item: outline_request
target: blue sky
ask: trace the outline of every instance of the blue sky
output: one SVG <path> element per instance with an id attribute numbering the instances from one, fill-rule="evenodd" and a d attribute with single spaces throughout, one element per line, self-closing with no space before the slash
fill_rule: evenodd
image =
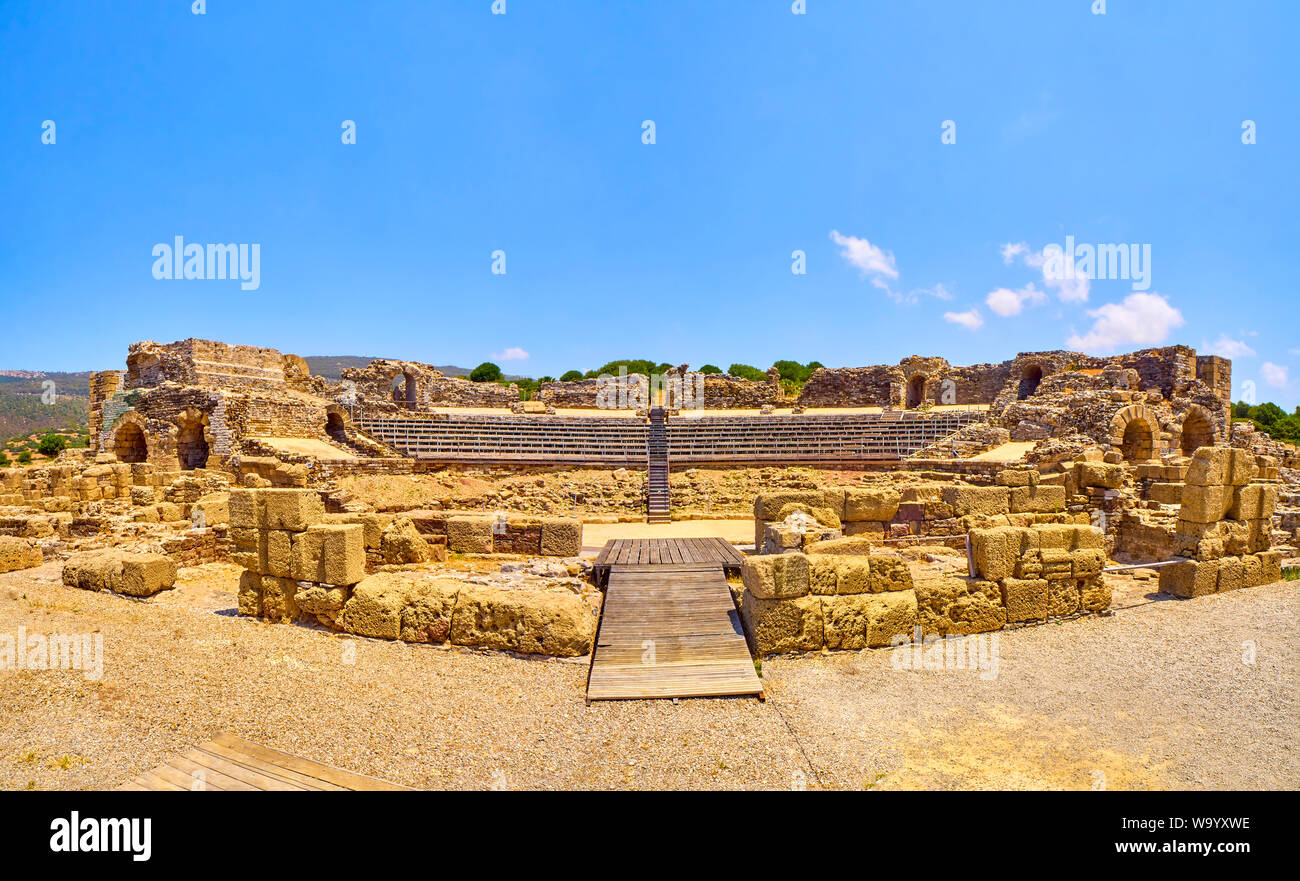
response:
<path id="1" fill-rule="evenodd" d="M 470 366 L 494 357 L 509 372 L 543 376 L 630 356 L 697 365 L 816 359 L 830 366 L 888 363 L 910 354 L 942 355 L 957 365 L 1005 360 L 1019 351 L 1081 347 L 1100 353 L 1175 342 L 1234 355 L 1234 381 L 1290 409 L 1300 403 L 1300 309 L 1295 280 L 1300 128 L 1295 3 L 1107 2 L 1105 15 L 1092 14 L 1092 0 L 898 3 L 808 1 L 802 16 L 785 0 L 631 3 L 506 1 L 506 15 L 492 15 L 491 0 L 446 3 L 208 2 L 203 16 L 181 2 L 0 2 L 0 368 L 95 369 L 120 366 L 130 341 L 208 337 L 308 354 L 361 354 Z M 257 243 L 261 286 L 246 292 L 236 280 L 156 280 L 153 247 L 182 235 L 190 243 Z M 1042 250 L 1065 241 L 1150 245 L 1150 288 L 1119 278 L 1063 283 L 1044 277 Z M 341 143 L 343 120 L 356 121 L 356 144 Z M 1254 121 L 1256 144 L 1242 144 L 1243 120 Z M 806 274 L 791 272 L 794 251 L 805 252 Z M 505 275 L 492 273 L 495 250 L 506 252 Z M 41 143 L 46 119 L 55 122 L 55 144 Z M 655 144 L 643 143 L 643 121 L 654 121 Z M 945 120 L 955 123 L 955 143 L 943 143 Z"/>

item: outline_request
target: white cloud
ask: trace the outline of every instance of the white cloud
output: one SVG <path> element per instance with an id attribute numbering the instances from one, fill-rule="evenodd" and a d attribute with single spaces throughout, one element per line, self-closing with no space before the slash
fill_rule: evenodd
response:
<path id="1" fill-rule="evenodd" d="M 973 308 L 964 312 L 946 312 L 943 316 L 944 320 L 961 326 L 972 331 L 976 330 L 983 326 L 984 321 L 980 313 L 977 308 Z"/>
<path id="2" fill-rule="evenodd" d="M 509 361 L 512 360 L 525 360 L 530 357 L 529 353 L 520 347 L 509 347 L 504 352 L 492 354 L 493 359 Z"/>
<path id="3" fill-rule="evenodd" d="M 1262 377 L 1267 385 L 1278 388 L 1283 388 L 1287 386 L 1289 381 L 1289 369 L 1285 366 L 1266 361 L 1262 364 L 1260 369 Z"/>
<path id="4" fill-rule="evenodd" d="M 1109 303 L 1086 313 L 1096 321 L 1084 336 L 1072 335 L 1066 345 L 1087 352 L 1109 352 L 1126 345 L 1150 346 L 1162 344 L 1172 330 L 1185 324 L 1183 315 L 1162 296 L 1154 293 L 1132 293 L 1120 303 Z"/>
<path id="5" fill-rule="evenodd" d="M 858 268 L 864 277 L 871 277 L 873 284 L 888 290 L 881 277 L 896 280 L 899 276 L 893 253 L 873 245 L 865 238 L 841 235 L 837 230 L 832 230 L 829 237 L 842 248 L 840 255 L 852 265 Z"/>
<path id="6" fill-rule="evenodd" d="M 937 283 L 929 288 L 912 289 L 903 299 L 907 302 L 916 302 L 921 295 L 929 296 L 946 301 L 953 299 L 953 295 L 943 283 Z"/>
<path id="7" fill-rule="evenodd" d="M 989 293 L 986 298 L 986 303 L 993 312 L 1003 317 L 1007 317 L 1019 314 L 1026 303 L 1037 305 L 1047 300 L 1046 293 L 1036 288 L 1031 281 L 1025 288 L 1014 290 L 1006 288 L 999 288 Z"/>
<path id="8" fill-rule="evenodd" d="M 1202 347 L 1207 353 L 1230 359 L 1235 358 L 1252 357 L 1256 355 L 1256 351 L 1243 341 L 1231 339 L 1226 334 L 1222 334 L 1212 343 L 1205 342 Z"/>
<path id="9" fill-rule="evenodd" d="M 1054 289 L 1062 302 L 1087 302 L 1090 294 L 1090 278 L 1087 274 L 1079 275 L 1077 267 L 1071 276 L 1065 276 L 1063 251 L 1059 245 L 1049 244 L 1040 251 L 1032 251 L 1024 242 L 1002 246 L 1002 254 L 1004 263 L 1010 266 L 1017 254 L 1023 254 L 1022 260 L 1024 265 L 1041 270 L 1043 285 L 1047 288 Z"/>

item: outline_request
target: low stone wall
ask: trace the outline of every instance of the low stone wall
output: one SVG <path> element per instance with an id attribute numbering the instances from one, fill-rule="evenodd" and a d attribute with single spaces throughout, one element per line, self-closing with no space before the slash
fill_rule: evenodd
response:
<path id="1" fill-rule="evenodd" d="M 138 597 L 147 597 L 174 586 L 177 568 L 175 561 L 164 555 L 128 552 L 117 549 L 108 549 L 74 554 L 65 561 L 62 572 L 62 581 L 67 586 L 96 591 L 108 591 Z"/>
<path id="2" fill-rule="evenodd" d="M 554 517 L 531 517 L 526 515 L 508 514 L 502 520 L 493 515 L 464 514 L 424 511 L 410 511 L 398 515 L 410 519 L 420 533 L 428 537 L 445 537 L 447 549 L 455 553 L 484 554 L 515 554 L 566 557 L 578 556 L 582 549 L 582 522 L 576 518 Z"/>

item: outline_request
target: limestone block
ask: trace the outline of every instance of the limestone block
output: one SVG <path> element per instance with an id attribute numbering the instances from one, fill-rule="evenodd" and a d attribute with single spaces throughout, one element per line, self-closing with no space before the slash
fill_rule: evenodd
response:
<path id="1" fill-rule="evenodd" d="M 1233 505 L 1234 495 L 1232 487 L 1218 485 L 1207 486 L 1188 484 L 1184 490 L 1182 503 L 1179 514 L 1179 519 L 1202 523 L 1212 523 L 1223 519 Z"/>
<path id="2" fill-rule="evenodd" d="M 849 522 L 872 521 L 888 521 L 893 519 L 898 511 L 901 499 L 899 491 L 892 488 L 849 488 L 844 491 L 844 521 Z"/>
<path id="3" fill-rule="evenodd" d="M 349 513 L 327 513 L 323 522 L 343 524 L 359 524 L 363 526 L 365 547 L 369 550 L 381 550 L 382 537 L 385 529 L 396 519 L 393 515 L 367 512 L 359 513 L 347 512 Z"/>
<path id="4" fill-rule="evenodd" d="M 1148 490 L 1148 499 L 1161 504 L 1170 505 L 1181 505 L 1184 483 L 1168 483 L 1160 482 L 1151 484 Z"/>
<path id="5" fill-rule="evenodd" d="M 228 495 L 227 503 L 230 528 L 239 528 L 252 529 L 259 528 L 260 524 L 257 501 L 259 491 L 248 489 L 232 489 Z"/>
<path id="6" fill-rule="evenodd" d="M 768 599 L 757 597 L 747 589 L 741 599 L 741 614 L 758 655 L 820 650 L 823 645 L 822 597 L 809 596 L 792 599 Z"/>
<path id="7" fill-rule="evenodd" d="M 155 504 L 156 500 L 154 488 L 146 486 L 132 486 L 130 490 L 130 496 L 132 504 L 136 506 L 146 506 Z"/>
<path id="8" fill-rule="evenodd" d="M 1023 579 L 1007 578 L 1001 582 L 1002 602 L 1006 612 L 1007 623 L 1041 620 L 1047 618 L 1048 582 L 1043 579 Z"/>
<path id="9" fill-rule="evenodd" d="M 1065 510 L 1067 496 L 1064 486 L 1053 486 L 1037 485 L 1035 486 L 1015 487 L 1011 489 L 1010 500 L 1010 512 L 1015 513 L 1051 513 Z"/>
<path id="10" fill-rule="evenodd" d="M 888 552 L 878 552 L 870 556 L 870 589 L 872 593 L 877 593 L 910 590 L 914 588 L 913 576 L 906 559 L 899 554 Z"/>
<path id="11" fill-rule="evenodd" d="M 271 620 L 287 623 L 299 618 L 300 614 L 295 602 L 298 585 L 293 579 L 270 576 L 263 576 L 261 580 L 262 606 L 262 615 Z"/>
<path id="12" fill-rule="evenodd" d="M 1240 487 L 1248 484 L 1258 476 L 1258 468 L 1255 455 L 1250 451 L 1233 447 L 1230 451 L 1230 462 L 1229 473 L 1227 482 L 1234 487 Z"/>
<path id="13" fill-rule="evenodd" d="M 319 493 L 306 489 L 271 488 L 258 490 L 260 525 L 266 529 L 300 532 L 324 520 L 324 508 Z"/>
<path id="14" fill-rule="evenodd" d="M 245 569 L 240 576 L 237 599 L 237 606 L 238 614 L 247 616 L 258 617 L 262 615 L 261 583 L 263 578 L 256 570 Z"/>
<path id="15" fill-rule="evenodd" d="M 246 528 L 231 528 L 227 531 L 236 552 L 256 552 L 258 548 L 260 530 Z"/>
<path id="16" fill-rule="evenodd" d="M 783 523 L 796 512 L 801 512 L 807 515 L 819 525 L 836 529 L 840 529 L 842 525 L 841 519 L 838 513 L 830 508 L 823 506 L 815 507 L 803 503 L 793 502 L 785 505 L 777 511 L 774 522 Z"/>
<path id="17" fill-rule="evenodd" d="M 349 597 L 349 588 L 320 584 L 299 583 L 294 596 L 294 603 L 301 612 L 311 615 L 320 615 L 339 612 L 343 609 Z"/>
<path id="18" fill-rule="evenodd" d="M 259 533 L 261 541 L 259 548 L 261 564 L 260 571 L 265 575 L 280 578 L 298 577 L 304 580 L 318 580 L 307 574 L 296 575 L 293 563 L 293 554 L 294 534 L 283 530 L 266 530 Z"/>
<path id="19" fill-rule="evenodd" d="M 1058 617 L 1072 615 L 1079 611 L 1080 601 L 1080 594 L 1077 580 L 1067 578 L 1060 580 L 1048 580 L 1048 617 Z"/>
<path id="20" fill-rule="evenodd" d="M 763 493 L 756 497 L 754 507 L 754 518 L 765 521 L 778 521 L 777 513 L 786 505 L 792 503 L 800 503 L 815 507 L 834 506 L 835 494 L 831 497 L 829 506 L 826 492 L 822 490 L 776 490 Z"/>
<path id="21" fill-rule="evenodd" d="M 544 556 L 572 557 L 580 555 L 582 550 L 582 521 L 572 518 L 547 517 L 542 519 L 542 527 L 540 553 Z"/>
<path id="22" fill-rule="evenodd" d="M 1272 517 L 1276 509 L 1280 490 L 1276 485 L 1250 484 L 1235 488 L 1233 492 L 1233 501 L 1227 515 L 1230 519 L 1243 521 L 1247 520 L 1268 519 Z"/>
<path id="23" fill-rule="evenodd" d="M 1092 578 L 1083 579 L 1078 582 L 1079 605 L 1082 610 L 1088 612 L 1100 612 L 1110 607 L 1112 597 L 1110 587 L 1104 576 L 1099 575 Z"/>
<path id="24" fill-rule="evenodd" d="M 406 642 L 429 643 L 444 643 L 450 638 L 453 612 L 463 583 L 454 579 L 442 579 L 435 581 L 417 581 L 408 593 L 408 601 L 402 612 L 400 638 Z"/>
<path id="25" fill-rule="evenodd" d="M 11 536 L 0 536 L 0 573 L 35 567 L 43 564 L 43 554 L 40 548 L 33 543 L 25 539 Z"/>
<path id="26" fill-rule="evenodd" d="M 292 576 L 296 580 L 343 586 L 355 584 L 365 579 L 364 527 L 359 524 L 321 524 L 312 525 L 306 532 L 294 534 L 291 567 Z"/>
<path id="27" fill-rule="evenodd" d="M 1259 584 L 1263 585 L 1277 583 L 1283 580 L 1281 564 L 1283 557 L 1283 552 L 1270 550 L 1257 554 L 1257 558 L 1260 562 Z"/>
<path id="28" fill-rule="evenodd" d="M 428 543 L 408 518 L 397 518 L 382 532 L 381 547 L 384 562 L 391 565 L 418 563 L 426 562 L 429 558 Z M 365 527 L 362 524 L 363 540 L 364 545 Z"/>
<path id="29" fill-rule="evenodd" d="M 1002 605 L 1001 590 L 997 583 L 979 579 L 947 577 L 918 581 L 915 588 L 918 607 L 918 620 L 924 634 L 953 635 L 964 635 L 1001 629 L 1006 623 L 1006 611 Z"/>
<path id="30" fill-rule="evenodd" d="M 1007 469 L 999 472 L 995 478 L 995 483 L 1000 486 L 1013 487 L 1029 487 L 1037 485 L 1039 481 L 1038 471 L 1026 469 Z"/>
<path id="31" fill-rule="evenodd" d="M 1219 566 L 1217 586 L 1217 592 L 1225 592 L 1240 589 L 1246 586 L 1246 567 L 1241 556 L 1230 556 L 1222 558 L 1219 562 Z"/>
<path id="32" fill-rule="evenodd" d="M 590 605 L 580 597 L 568 593 L 522 590 L 503 590 L 467 586 L 460 590 L 452 615 L 450 638 L 453 644 L 556 656 L 579 656 L 590 653 L 596 632 L 596 614 Z"/>
<path id="33" fill-rule="evenodd" d="M 960 517 L 975 514 L 988 516 L 1009 513 L 1010 497 L 1010 489 L 1006 487 L 947 486 L 943 488 L 941 496 L 944 503 L 952 507 L 955 516 Z"/>
<path id="34" fill-rule="evenodd" d="M 809 590 L 812 595 L 835 596 L 837 588 L 837 570 L 836 561 L 842 558 L 838 555 L 828 555 L 816 554 L 807 556 L 809 572 Z"/>
<path id="35" fill-rule="evenodd" d="M 1012 576 L 1021 553 L 1022 535 L 1023 530 L 1013 527 L 998 527 L 997 528 L 971 530 L 970 536 L 976 574 L 986 579 L 998 581 Z"/>
<path id="36" fill-rule="evenodd" d="M 1107 489 L 1115 489 L 1123 486 L 1124 476 L 1124 466 L 1102 462 L 1082 462 L 1075 465 L 1075 483 L 1080 490 L 1092 487 Z"/>
<path id="37" fill-rule="evenodd" d="M 202 522 L 205 527 L 209 527 L 229 523 L 229 502 L 227 493 L 212 493 L 203 496 L 193 503 L 190 513 L 190 519 L 195 522 L 195 509 L 202 513 Z"/>
<path id="38" fill-rule="evenodd" d="M 1053 549 L 1043 549 L 1040 553 L 1042 564 L 1042 577 L 1050 581 L 1066 580 L 1074 578 L 1074 555 L 1072 551 Z"/>
<path id="39" fill-rule="evenodd" d="M 138 597 L 151 596 L 174 585 L 176 574 L 176 563 L 164 554 L 136 553 L 113 549 L 75 553 L 65 561 L 62 573 L 63 583 L 69 586 L 98 591 L 110 591 Z"/>
<path id="40" fill-rule="evenodd" d="M 855 555 L 868 555 L 876 544 L 869 537 L 863 536 L 849 538 L 843 537 L 823 540 L 811 541 L 805 544 L 805 553 Z"/>
<path id="41" fill-rule="evenodd" d="M 823 644 L 826 649 L 856 650 L 889 645 L 896 636 L 908 636 L 916 625 L 917 615 L 915 591 L 899 591 L 890 593 L 826 597 L 822 598 Z"/>
<path id="42" fill-rule="evenodd" d="M 495 518 L 482 516 L 457 516 L 448 518 L 446 527 L 449 551 L 457 553 L 478 554 L 491 554 L 493 547 L 493 538 L 492 529 Z"/>
<path id="43" fill-rule="evenodd" d="M 1202 447 L 1195 452 L 1188 467 L 1185 482 L 1188 486 L 1221 486 L 1229 484 L 1232 470 L 1232 450 L 1225 447 Z"/>
<path id="44" fill-rule="evenodd" d="M 1078 580 L 1087 580 L 1100 576 L 1106 562 L 1106 556 L 1104 551 L 1097 549 L 1082 549 L 1072 552 L 1072 577 Z"/>
<path id="45" fill-rule="evenodd" d="M 806 557 L 809 571 L 809 591 L 814 594 L 831 596 L 869 593 L 871 589 L 870 567 L 868 558 L 843 555 L 811 555 Z"/>
<path id="46" fill-rule="evenodd" d="M 401 633 L 402 615 L 412 586 L 409 580 L 387 573 L 380 573 L 366 578 L 354 586 L 338 620 L 339 627 L 344 631 L 371 638 L 398 639 Z"/>
<path id="47" fill-rule="evenodd" d="M 807 595 L 810 589 L 808 557 L 800 553 L 770 555 L 753 555 L 746 557 L 741 568 L 742 580 L 747 591 L 762 599 L 791 598 Z"/>
<path id="48" fill-rule="evenodd" d="M 1159 591 L 1178 597 L 1189 598 L 1211 594 L 1217 592 L 1219 560 L 1196 561 L 1192 559 L 1159 568 Z"/>
<path id="49" fill-rule="evenodd" d="M 843 526 L 843 534 L 848 537 L 861 536 L 880 539 L 885 536 L 887 524 L 882 522 L 872 521 L 855 521 L 853 522 L 845 522 Z"/>
<path id="50" fill-rule="evenodd" d="M 1245 555 L 1240 558 L 1243 569 L 1243 587 L 1255 587 L 1266 583 L 1262 581 L 1263 569 L 1262 561 L 1255 555 Z M 1223 577 L 1223 571 L 1221 566 L 1220 581 Z"/>

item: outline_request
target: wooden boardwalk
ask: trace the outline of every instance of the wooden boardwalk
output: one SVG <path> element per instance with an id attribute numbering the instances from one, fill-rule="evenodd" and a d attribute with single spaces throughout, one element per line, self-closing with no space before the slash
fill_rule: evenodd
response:
<path id="1" fill-rule="evenodd" d="M 349 791 L 384 791 L 409 790 L 404 786 L 344 770 L 245 741 L 229 733 L 220 733 L 210 742 L 168 759 L 165 763 L 117 788 L 124 791 L 280 791 L 284 790 Z"/>
<path id="2" fill-rule="evenodd" d="M 762 697 L 763 688 L 754 667 L 725 575 L 725 569 L 740 565 L 741 555 L 722 539 L 651 539 L 609 541 L 597 562 L 606 569 L 607 590 L 588 683 L 587 700 L 644 699 L 753 695 Z"/>

